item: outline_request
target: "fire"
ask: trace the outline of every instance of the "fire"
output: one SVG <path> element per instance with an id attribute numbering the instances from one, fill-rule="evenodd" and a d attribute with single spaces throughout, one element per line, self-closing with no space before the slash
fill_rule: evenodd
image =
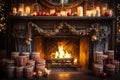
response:
<path id="1" fill-rule="evenodd" d="M 71 58 L 71 56 L 66 49 L 66 51 L 64 51 L 63 45 L 59 45 L 58 47 L 58 51 L 56 51 L 55 56 L 55 58 Z"/>

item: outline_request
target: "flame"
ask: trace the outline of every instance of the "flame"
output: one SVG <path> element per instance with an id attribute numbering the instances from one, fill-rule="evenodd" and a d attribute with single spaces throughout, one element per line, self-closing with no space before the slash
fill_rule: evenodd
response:
<path id="1" fill-rule="evenodd" d="M 55 58 L 71 58 L 71 55 L 67 52 L 69 51 L 64 51 L 63 45 L 59 45 L 58 47 L 58 51 L 56 51 L 55 56 Z"/>
<path id="2" fill-rule="evenodd" d="M 77 59 L 75 57 L 74 62 L 74 64 L 77 64 Z"/>
<path id="3" fill-rule="evenodd" d="M 66 51 L 65 58 L 70 58 L 70 54 Z"/>

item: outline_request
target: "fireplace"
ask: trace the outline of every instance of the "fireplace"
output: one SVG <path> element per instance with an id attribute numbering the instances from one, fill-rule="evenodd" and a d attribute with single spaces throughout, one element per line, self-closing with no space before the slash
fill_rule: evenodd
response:
<path id="1" fill-rule="evenodd" d="M 67 60 L 71 59 L 70 64 L 79 64 L 85 67 L 87 67 L 89 62 L 90 50 L 90 41 L 89 36 L 80 37 L 74 36 L 66 36 L 62 37 L 64 36 L 56 37 L 44 38 L 44 39 L 39 36 L 36 36 L 34 39 L 34 50 L 40 52 L 41 59 L 42 58 L 44 58 L 49 61 L 51 60 L 55 61 L 53 60 L 56 59 L 56 61 L 60 59 L 69 59 Z M 52 64 L 56 64 L 58 63 L 54 63 Z M 68 63 L 63 63 L 66 64 Z"/>
<path id="2" fill-rule="evenodd" d="M 41 16 L 36 16 L 32 17 L 28 16 L 26 17 L 22 17 L 16 16 L 18 17 L 9 17 L 9 24 L 11 28 L 7 28 L 9 29 L 8 34 L 10 39 L 14 41 L 13 45 L 9 40 L 8 43 L 9 44 L 8 46 L 9 50 L 8 51 L 9 53 L 13 51 L 25 52 L 31 52 L 35 51 L 40 52 L 40 58 L 43 59 L 43 58 L 47 60 L 49 64 L 53 65 L 54 64 L 69 64 L 76 65 L 76 64 L 84 68 L 87 68 L 91 66 L 93 61 L 93 56 L 95 51 L 101 51 L 106 52 L 107 49 L 111 49 L 114 47 L 110 46 L 110 45 L 114 44 L 112 40 L 111 39 L 113 36 L 112 32 L 111 34 L 111 29 L 113 29 L 113 24 L 111 23 L 115 20 L 114 19 L 113 17 L 95 17 L 91 18 L 87 17 L 77 17 L 75 16 L 67 17 Z M 10 54 L 7 55 L 10 56 Z"/>

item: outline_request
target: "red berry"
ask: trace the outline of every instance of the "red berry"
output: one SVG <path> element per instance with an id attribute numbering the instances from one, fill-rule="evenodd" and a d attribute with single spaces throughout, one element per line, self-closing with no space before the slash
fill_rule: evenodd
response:
<path id="1" fill-rule="evenodd" d="M 68 11 L 67 16 L 71 16 L 71 12 L 70 14 Z"/>
<path id="2" fill-rule="evenodd" d="M 105 12 L 104 16 L 108 16 L 111 15 L 107 12 Z"/>
<path id="3" fill-rule="evenodd" d="M 57 16 L 58 14 L 56 11 L 53 15 L 53 16 Z"/>
<path id="4" fill-rule="evenodd" d="M 106 77 L 107 75 L 107 73 L 106 72 L 102 72 L 101 75 L 102 77 Z"/>

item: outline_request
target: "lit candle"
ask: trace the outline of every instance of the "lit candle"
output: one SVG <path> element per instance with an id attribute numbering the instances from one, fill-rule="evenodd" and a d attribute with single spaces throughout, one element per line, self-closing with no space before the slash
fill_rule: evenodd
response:
<path id="1" fill-rule="evenodd" d="M 107 4 L 103 4 L 101 8 L 101 15 L 104 16 L 105 16 L 105 12 L 107 11 L 108 7 L 108 5 Z"/>
<path id="2" fill-rule="evenodd" d="M 30 13 L 30 7 L 28 5 L 25 9 L 26 14 L 29 15 Z"/>
<path id="3" fill-rule="evenodd" d="M 94 16 L 92 17 L 96 16 L 96 10 L 94 9 L 92 10 L 91 11 L 91 16 Z"/>
<path id="4" fill-rule="evenodd" d="M 111 16 L 109 17 L 113 16 L 113 12 L 112 9 L 108 9 L 107 11 L 106 9 L 105 16 Z"/>
<path id="5" fill-rule="evenodd" d="M 53 15 L 55 13 L 55 9 L 50 9 L 50 15 Z"/>
<path id="6" fill-rule="evenodd" d="M 19 5 L 18 12 L 20 16 L 24 16 L 24 4 L 22 3 L 20 4 Z"/>
<path id="7" fill-rule="evenodd" d="M 83 7 L 79 6 L 78 5 L 77 10 L 78 16 L 83 16 Z"/>
<path id="8" fill-rule="evenodd" d="M 15 7 L 13 7 L 13 15 L 16 15 L 17 13 L 17 8 Z"/>
<path id="9" fill-rule="evenodd" d="M 24 9 L 23 8 L 19 8 L 18 11 L 20 16 L 24 16 Z"/>
<path id="10" fill-rule="evenodd" d="M 19 8 L 18 11 L 19 12 L 24 12 L 24 9 L 23 8 Z"/>
<path id="11" fill-rule="evenodd" d="M 105 7 L 101 7 L 103 8 L 100 10 L 102 10 L 101 15 L 104 16 L 107 9 Z"/>
<path id="12" fill-rule="evenodd" d="M 100 11 L 100 7 L 96 7 L 96 16 L 100 17 L 101 16 Z"/>
<path id="13" fill-rule="evenodd" d="M 113 10 L 111 9 L 109 9 L 109 15 L 112 16 L 113 16 Z"/>
<path id="14" fill-rule="evenodd" d="M 90 17 L 91 15 L 91 10 L 87 10 L 86 12 L 86 16 Z"/>
<path id="15" fill-rule="evenodd" d="M 66 12 L 63 10 L 59 13 L 61 13 L 61 16 L 66 16 Z"/>

